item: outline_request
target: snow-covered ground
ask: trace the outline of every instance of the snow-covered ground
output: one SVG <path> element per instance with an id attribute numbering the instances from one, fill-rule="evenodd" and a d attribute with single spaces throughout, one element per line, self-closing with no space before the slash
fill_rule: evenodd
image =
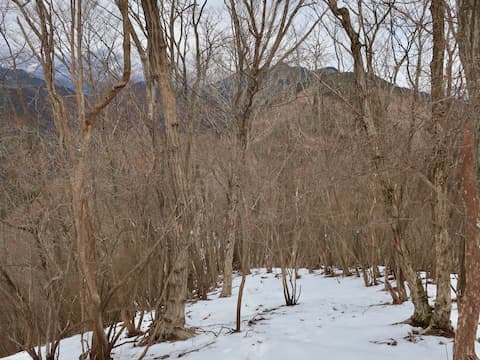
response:
<path id="1" fill-rule="evenodd" d="M 254 270 L 247 279 L 242 310 L 242 333 L 230 333 L 234 326 L 236 298 L 240 277 L 234 278 L 234 296 L 230 298 L 219 298 L 218 292 L 211 294 L 209 301 L 201 301 L 187 306 L 187 326 L 196 328 L 196 336 L 186 341 L 161 343 L 150 347 L 144 359 L 172 359 L 181 357 L 190 360 L 213 360 L 217 359 L 240 360 L 297 360 L 320 359 L 343 360 L 384 360 L 388 359 L 429 360 L 452 359 L 452 339 L 415 335 L 412 327 L 398 323 L 408 318 L 412 312 L 412 305 L 408 302 L 402 305 L 389 305 L 391 299 L 381 286 L 366 288 L 361 278 L 353 277 L 326 278 L 318 272 L 312 274 L 302 271 L 298 283 L 301 287 L 300 305 L 290 307 L 284 306 L 281 280 L 278 274 L 268 274 L 263 270 Z M 113 352 L 114 359 L 137 359 L 144 351 L 145 347 L 135 347 L 130 339 L 122 339 Z M 81 352 L 79 335 L 61 341 L 60 360 L 77 360 Z M 24 352 L 4 359 L 17 360 L 30 359 Z M 452 322 L 456 324 L 456 303 L 453 307 Z"/>

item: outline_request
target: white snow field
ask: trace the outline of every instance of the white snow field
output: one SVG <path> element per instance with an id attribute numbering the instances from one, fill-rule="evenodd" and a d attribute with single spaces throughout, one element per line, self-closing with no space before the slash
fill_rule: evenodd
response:
<path id="1" fill-rule="evenodd" d="M 196 336 L 186 341 L 160 343 L 150 347 L 144 360 L 183 358 L 189 360 L 293 360 L 325 359 L 330 360 L 433 360 L 452 359 L 452 339 L 415 335 L 413 327 L 402 324 L 395 324 L 408 318 L 413 309 L 409 302 L 402 305 L 389 305 L 391 300 L 382 285 L 366 288 L 359 277 L 344 277 L 326 278 L 318 271 L 310 274 L 305 270 L 300 271 L 302 277 L 297 281 L 301 288 L 300 304 L 292 307 L 284 306 L 281 280 L 277 271 L 270 275 L 263 270 L 253 270 L 246 283 L 242 313 L 242 332 L 232 334 L 230 330 L 234 327 L 236 296 L 240 278 L 234 278 L 234 296 L 230 298 L 219 298 L 218 291 L 211 294 L 208 301 L 201 301 L 187 305 L 187 326 L 196 328 Z M 113 352 L 114 359 L 138 359 L 146 348 L 133 346 L 132 339 L 122 338 Z M 61 342 L 59 359 L 64 360 L 78 360 L 81 353 L 80 336 L 74 336 Z M 30 359 L 26 353 L 19 353 L 4 359 L 15 360 Z M 454 302 L 452 320 L 456 324 L 457 310 Z"/>

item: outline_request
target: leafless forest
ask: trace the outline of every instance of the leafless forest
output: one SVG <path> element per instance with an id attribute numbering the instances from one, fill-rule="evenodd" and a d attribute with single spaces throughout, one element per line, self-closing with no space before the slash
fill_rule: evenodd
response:
<path id="1" fill-rule="evenodd" d="M 474 346 L 480 308 L 480 263 L 478 130 L 480 125 L 480 2 L 476 0 L 352 0 L 228 0 L 212 3 L 193 0 L 1 0 L 0 147 L 0 356 L 26 349 L 33 359 L 42 359 L 38 346 L 47 345 L 47 359 L 54 359 L 60 338 L 92 330 L 94 336 L 88 347 L 90 359 L 107 360 L 119 337 L 112 324 L 121 324 L 131 337 L 142 334 L 135 314 L 155 310 L 155 324 L 141 336 L 140 346 L 195 335 L 185 324 L 185 302 L 203 298 L 218 285 L 224 298 L 232 295 L 232 272 L 243 274 L 236 313 L 239 320 L 245 276 L 253 268 L 282 268 L 285 304 L 296 304 L 295 268 L 322 269 L 327 277 L 340 268 L 345 276 L 362 276 L 367 287 L 382 281 L 394 304 L 410 301 L 415 305 L 409 323 L 424 328 L 426 334 L 455 337 L 454 360 L 477 359 Z M 459 309 L 458 328 L 451 327 L 450 273 L 459 277 L 455 291 Z M 419 272 L 425 271 L 438 287 L 434 309 L 429 304 Z M 20 78 L 26 65 L 34 64 L 41 85 L 32 85 L 32 78 Z M 243 331 L 238 319 L 236 331 Z"/>

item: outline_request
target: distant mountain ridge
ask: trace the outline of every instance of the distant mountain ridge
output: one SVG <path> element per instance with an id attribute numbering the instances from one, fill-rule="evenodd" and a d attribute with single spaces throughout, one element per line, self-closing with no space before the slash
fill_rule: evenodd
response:
<path id="1" fill-rule="evenodd" d="M 36 125 L 43 127 L 50 127 L 51 121 L 48 94 L 45 81 L 37 76 L 22 69 L 9 69 L 4 67 L 0 67 L 0 118 L 13 118 L 17 121 L 26 122 L 31 122 L 39 118 L 42 121 Z M 72 90 L 57 83 L 56 88 L 59 94 L 64 96 L 72 94 Z"/>
<path id="2" fill-rule="evenodd" d="M 255 107 L 267 109 L 271 106 L 292 100 L 305 90 L 314 88 L 324 95 L 333 95 L 340 93 L 347 96 L 355 92 L 353 72 L 342 72 L 331 66 L 313 70 L 300 66 L 293 66 L 286 63 L 280 63 L 267 74 L 255 98 Z M 11 115 L 27 117 L 45 117 L 48 121 L 50 112 L 48 94 L 46 90 L 46 82 L 33 74 L 21 69 L 14 70 L 0 67 L 0 113 L 3 117 Z M 212 83 L 202 90 L 201 96 L 205 106 L 209 108 L 209 118 L 201 120 L 201 127 L 222 129 L 228 121 L 228 104 L 233 94 L 235 81 L 234 74 L 219 81 Z M 375 78 L 376 85 L 386 90 L 392 90 L 398 94 L 405 94 L 410 93 L 411 89 L 397 86 L 379 77 Z M 131 85 L 137 98 L 145 96 L 144 81 L 132 81 Z M 73 94 L 72 90 L 67 87 L 57 84 L 58 93 L 63 96 Z M 429 97 L 428 93 L 420 93 L 421 97 Z"/>
<path id="3" fill-rule="evenodd" d="M 2 86 L 7 87 L 15 87 L 19 86 L 26 87 L 45 87 L 46 85 L 45 81 L 27 71 L 20 69 L 16 69 L 16 70 L 0 67 L 0 82 Z"/>

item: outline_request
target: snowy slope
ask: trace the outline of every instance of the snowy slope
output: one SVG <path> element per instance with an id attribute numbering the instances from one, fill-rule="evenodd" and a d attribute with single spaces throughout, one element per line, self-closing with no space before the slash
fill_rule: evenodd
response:
<path id="1" fill-rule="evenodd" d="M 407 325 L 392 325 L 409 317 L 412 311 L 410 303 L 395 306 L 386 305 L 391 299 L 381 286 L 365 288 L 361 279 L 355 277 L 343 278 L 326 278 L 318 273 L 309 274 L 305 271 L 301 271 L 302 277 L 298 281 L 302 288 L 300 304 L 291 308 L 283 306 L 281 279 L 260 269 L 248 276 L 244 296 L 242 333 L 231 334 L 230 330 L 234 327 L 236 295 L 240 278 L 234 278 L 234 297 L 226 299 L 218 297 L 218 293 L 211 294 L 209 301 L 201 301 L 187 306 L 187 326 L 197 328 L 197 335 L 188 341 L 164 343 L 152 346 L 143 359 L 172 359 L 181 357 L 190 360 L 224 359 L 239 360 L 288 360 L 292 359 L 367 360 L 403 359 L 414 360 L 436 360 L 452 358 L 452 340 L 438 337 L 409 336 L 413 329 Z M 79 335 L 63 340 L 60 349 L 60 360 L 77 360 L 81 352 Z M 131 339 L 122 339 L 120 343 L 127 342 L 114 349 L 114 359 L 137 359 L 146 348 L 132 345 Z M 25 353 L 20 353 L 5 359 L 14 360 L 29 359 Z M 452 319 L 456 324 L 456 304 L 454 304 Z"/>

